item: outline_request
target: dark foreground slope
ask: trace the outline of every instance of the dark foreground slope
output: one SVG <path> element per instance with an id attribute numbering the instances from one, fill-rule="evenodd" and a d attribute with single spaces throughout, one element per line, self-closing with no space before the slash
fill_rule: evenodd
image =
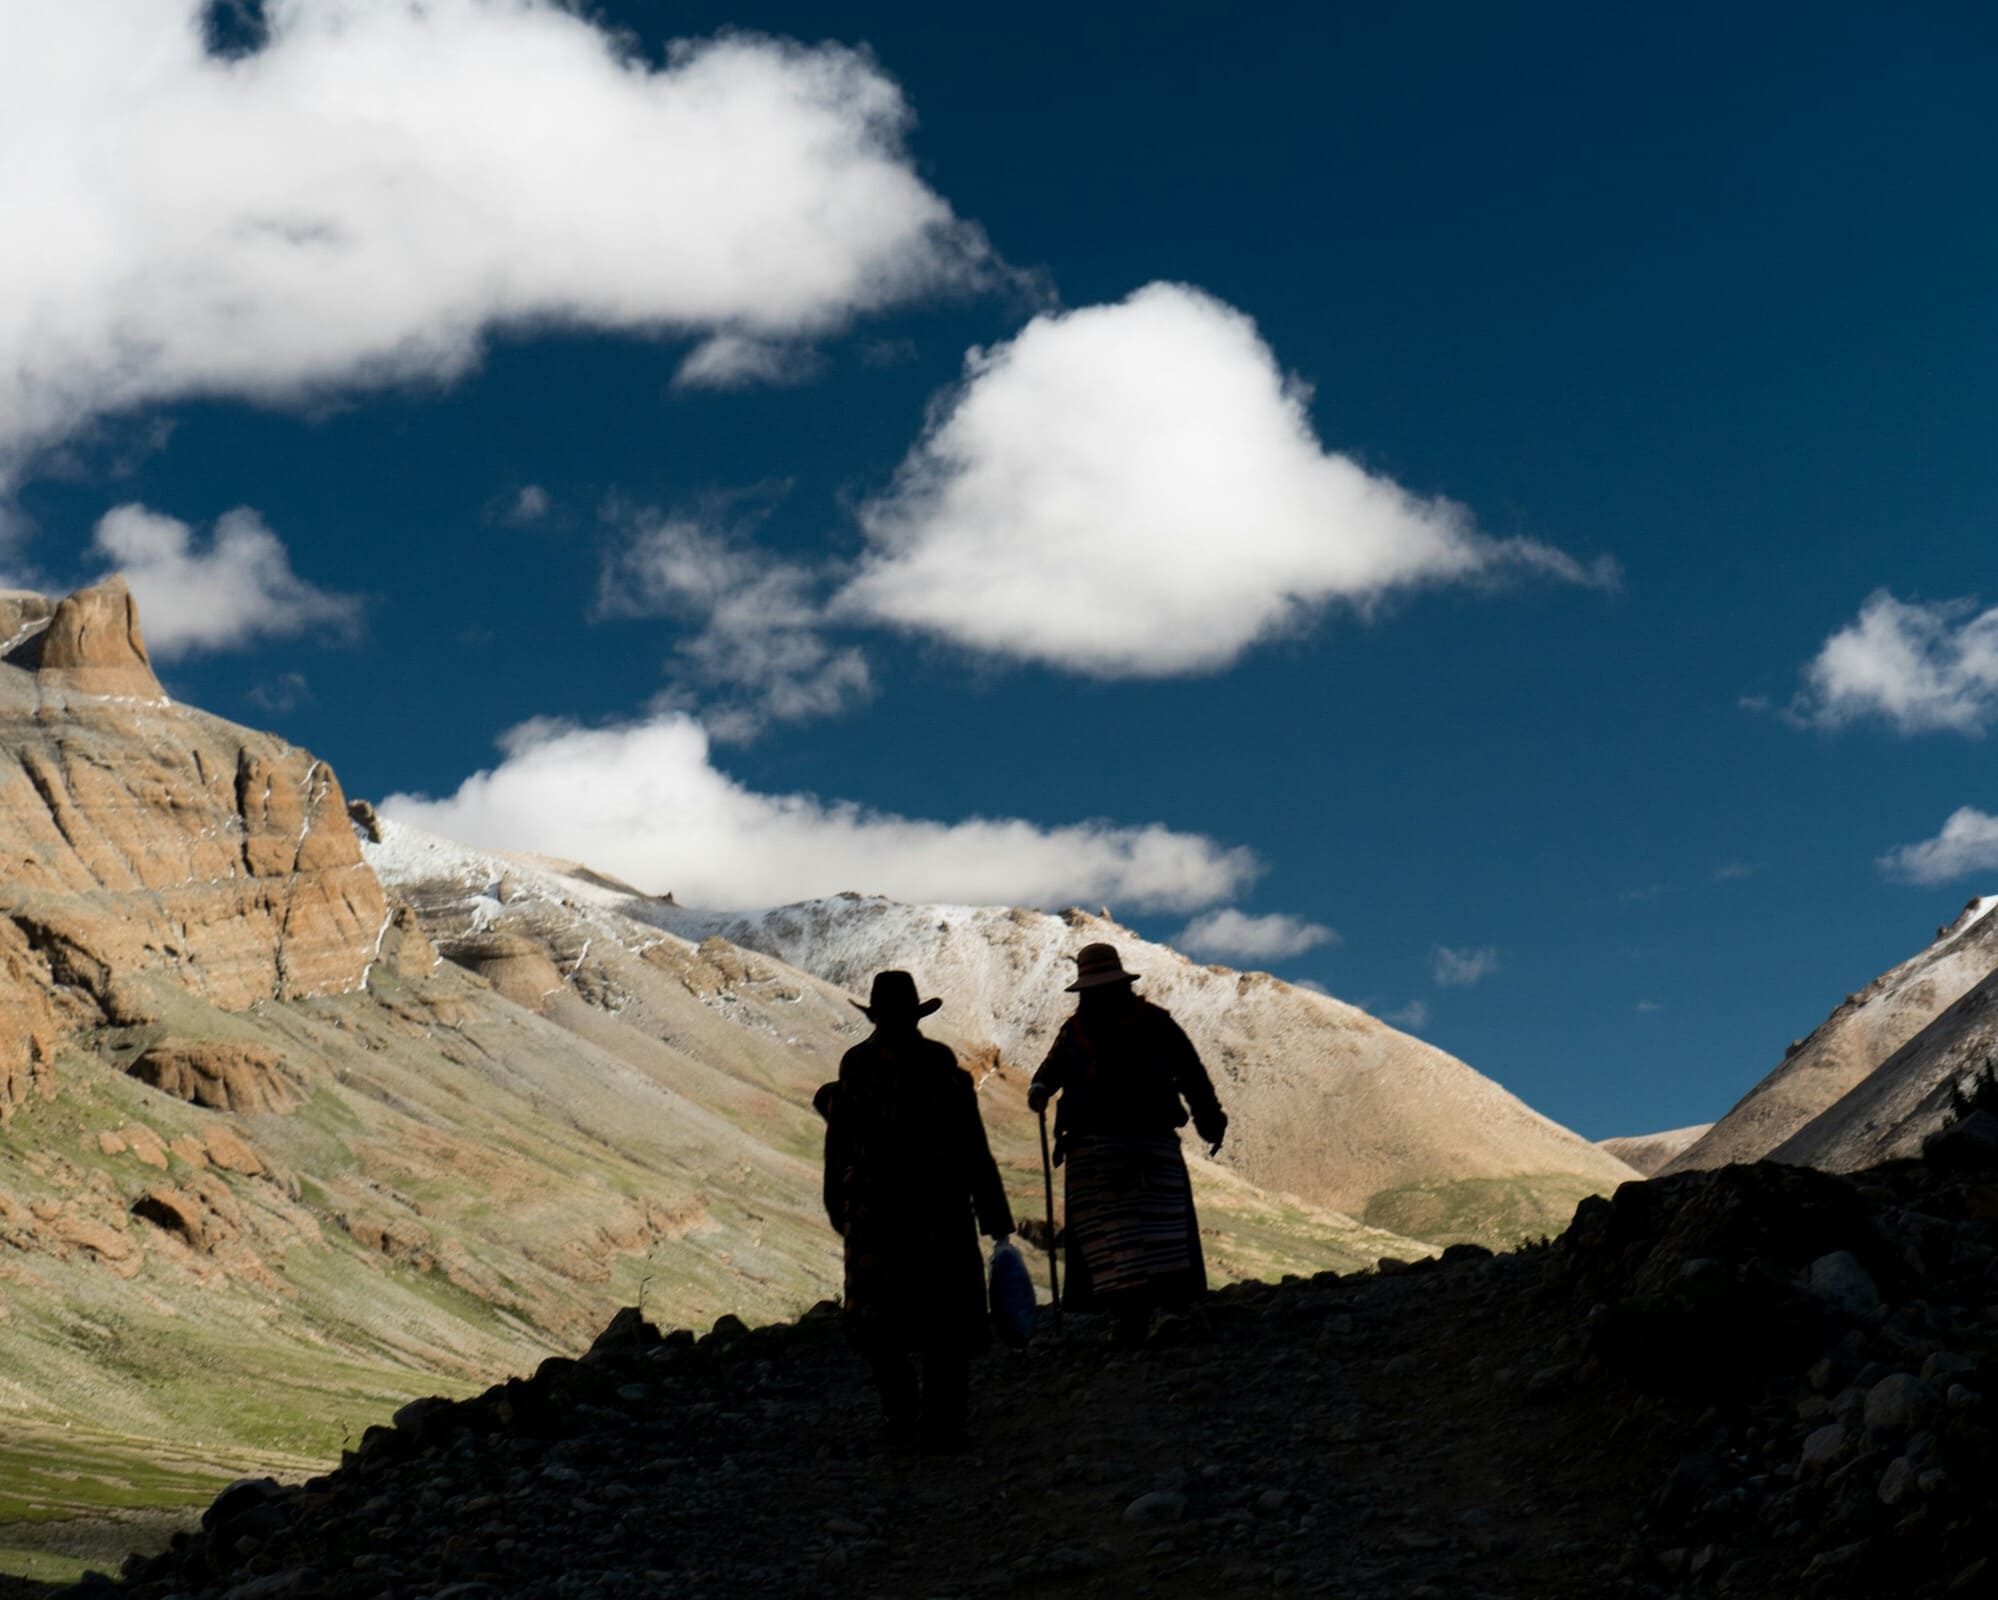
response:
<path id="1" fill-rule="evenodd" d="M 1585 1206 L 1561 1241 L 1494 1259 L 1463 1246 L 1439 1263 L 1220 1291 L 1196 1318 L 1162 1322 L 1144 1349 L 1116 1353 L 1085 1320 L 978 1368 L 974 1443 L 956 1457 L 892 1456 L 875 1444 L 870 1400 L 829 1306 L 791 1325 L 659 1336 L 626 1312 L 591 1352 L 462 1402 L 419 1401 L 367 1436 L 339 1471 L 299 1486 L 235 1485 L 172 1553 L 130 1563 L 126 1591 L 137 1596 L 476 1596 L 1141 1594 L 1304 1593 L 1363 1596 L 1926 1595 L 1988 1592 L 1995 1504 L 1989 1378 L 1998 1372 L 1998 1172 L 1945 1172 L 1910 1161 L 1848 1179 L 1764 1164 L 1639 1183 Z"/>

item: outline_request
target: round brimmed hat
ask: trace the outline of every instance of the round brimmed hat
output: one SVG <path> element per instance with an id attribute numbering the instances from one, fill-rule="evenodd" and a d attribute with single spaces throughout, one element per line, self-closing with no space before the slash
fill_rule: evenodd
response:
<path id="1" fill-rule="evenodd" d="M 1074 957 L 1078 968 L 1078 976 L 1065 992 L 1075 992 L 1114 984 L 1135 982 L 1140 976 L 1125 969 L 1114 946 L 1107 943 L 1093 943 L 1082 948 Z"/>
<path id="2" fill-rule="evenodd" d="M 919 1001 L 917 987 L 911 974 L 904 970 L 891 969 L 877 973 L 873 980 L 869 1001 L 865 1004 L 854 999 L 849 1002 L 875 1022 L 918 1020 L 938 1010 L 943 1003 L 939 997 Z"/>

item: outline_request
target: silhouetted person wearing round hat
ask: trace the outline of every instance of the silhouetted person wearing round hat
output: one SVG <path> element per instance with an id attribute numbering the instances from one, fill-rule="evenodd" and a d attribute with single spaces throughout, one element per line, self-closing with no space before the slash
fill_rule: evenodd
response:
<path id="1" fill-rule="evenodd" d="M 1012 1233 L 1013 1218 L 982 1124 L 974 1084 L 948 1046 L 922 1036 L 917 1024 L 941 1005 L 940 999 L 920 1000 L 911 974 L 891 969 L 875 975 L 868 1004 L 853 1003 L 875 1024 L 872 1035 L 843 1055 L 837 1084 L 824 1085 L 814 1102 L 828 1123 L 824 1198 L 830 1222 L 845 1240 L 844 1318 L 850 1339 L 869 1362 L 879 1388 L 891 1443 L 947 1447 L 962 1435 L 967 1401 L 969 1356 L 989 1342 L 984 1265 L 977 1233 L 1001 1240 Z M 920 1387 L 914 1356 L 923 1358 Z"/>
<path id="2" fill-rule="evenodd" d="M 1191 1118 L 1201 1139 L 1218 1151 L 1228 1123 L 1197 1052 L 1168 1012 L 1133 992 L 1138 976 L 1124 969 L 1114 946 L 1095 942 L 1077 954 L 1076 1006 L 1031 1082 L 1028 1104 L 1038 1113 L 1057 1094 L 1055 1162 L 1065 1165 L 1065 1307 L 1114 1313 L 1124 1340 L 1142 1339 L 1153 1309 L 1181 1307 L 1205 1291 L 1206 1277 L 1192 1195 L 1177 1131 Z"/>

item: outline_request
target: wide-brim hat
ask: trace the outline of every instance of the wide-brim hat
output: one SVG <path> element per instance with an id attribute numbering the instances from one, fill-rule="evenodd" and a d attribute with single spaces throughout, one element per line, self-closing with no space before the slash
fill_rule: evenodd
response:
<path id="1" fill-rule="evenodd" d="M 1138 980 L 1139 975 L 1125 970 L 1115 947 L 1107 943 L 1093 943 L 1082 948 L 1074 957 L 1079 971 L 1076 980 L 1066 988 L 1068 993 L 1117 984 L 1128 984 Z"/>
<path id="2" fill-rule="evenodd" d="M 944 1002 L 939 998 L 919 999 L 917 987 L 911 973 L 890 968 L 879 973 L 873 978 L 869 1002 L 849 1001 L 874 1022 L 919 1020 L 937 1011 Z"/>

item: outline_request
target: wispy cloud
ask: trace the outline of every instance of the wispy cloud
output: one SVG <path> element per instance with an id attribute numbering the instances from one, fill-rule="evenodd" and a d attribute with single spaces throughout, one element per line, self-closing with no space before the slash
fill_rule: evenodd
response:
<path id="1" fill-rule="evenodd" d="M 555 508 L 554 498 L 546 488 L 536 483 L 528 483 L 495 498 L 486 506 L 486 520 L 505 527 L 528 528 L 546 524 Z"/>
<path id="2" fill-rule="evenodd" d="M 1479 983 L 1499 970 L 1498 951 L 1492 946 L 1455 948 L 1438 945 L 1431 952 L 1431 976 L 1437 985 L 1445 987 L 1469 987 Z"/>
<path id="3" fill-rule="evenodd" d="M 240 648 L 262 640 L 319 631 L 350 633 L 360 622 L 362 603 L 358 596 L 326 591 L 295 574 L 286 548 L 255 511 L 241 507 L 222 516 L 205 543 L 187 523 L 134 503 L 110 510 L 97 524 L 90 552 L 123 572 L 138 603 L 149 650 L 160 659 Z"/>
<path id="4" fill-rule="evenodd" d="M 231 60 L 209 54 L 202 23 L 208 0 L 11 0 L 0 67 L 0 150 L 89 153 L 89 158 L 0 162 L 0 215 L 38 218 L 33 251 L 12 250 L 0 310 L 0 482 L 93 417 L 192 393 L 277 401 L 399 381 L 448 379 L 474 363 L 488 329 L 531 322 L 721 334 L 750 342 L 809 338 L 916 295 L 982 284 L 994 274 L 987 245 L 917 174 L 902 144 L 910 117 L 899 88 L 865 52 L 733 33 L 673 47 L 656 67 L 574 6 L 555 0 L 288 0 L 265 7 L 266 35 Z"/>
<path id="5" fill-rule="evenodd" d="M 1726 863 L 1716 868 L 1712 875 L 1714 883 L 1724 883 L 1745 880 L 1758 872 L 1760 868 L 1758 864 L 1735 861 Z"/>
<path id="6" fill-rule="evenodd" d="M 1327 926 L 1282 913 L 1251 915 L 1231 907 L 1207 912 L 1189 922 L 1170 942 L 1188 953 L 1215 958 L 1260 961 L 1280 961 L 1340 940 L 1338 932 Z"/>
<path id="7" fill-rule="evenodd" d="M 1879 858 L 1876 864 L 1885 875 L 1919 885 L 1935 885 L 1975 873 L 1998 873 L 1998 817 L 1967 805 L 1950 814 L 1936 837 L 1898 847 Z"/>
<path id="8" fill-rule="evenodd" d="M 1653 1014 L 1663 1011 L 1666 1007 L 1660 1002 L 1649 999 L 1639 999 L 1634 1008 L 1638 1014 Z"/>
<path id="9" fill-rule="evenodd" d="M 1879 719 L 1904 735 L 1944 730 L 1976 737 L 1998 716 L 1998 607 L 1980 611 L 1974 599 L 1956 599 L 1925 604 L 1902 602 L 1884 588 L 1867 597 L 1856 619 L 1831 635 L 1804 671 L 1805 685 L 1789 708 L 1794 719 L 1832 729 L 1865 719 Z"/>
<path id="10" fill-rule="evenodd" d="M 1627 903 L 1641 903 L 1659 898 L 1672 892 L 1672 885 L 1660 881 L 1627 888 L 1617 892 L 1617 900 Z"/>
<path id="11" fill-rule="evenodd" d="M 961 386 L 933 407 L 933 420 L 888 489 L 860 510 L 869 549 L 841 601 L 848 611 L 992 656 L 1034 661 L 1104 677 L 1151 677 L 1221 670 L 1261 639 L 1300 629 L 1336 601 L 1364 610 L 1396 590 L 1515 573 L 1597 585 L 1615 581 L 1611 564 L 1585 565 L 1545 544 L 1483 536 L 1461 505 L 1413 494 L 1323 446 L 1312 431 L 1303 385 L 1286 375 L 1248 316 L 1187 285 L 1154 283 L 1120 303 L 1038 315 L 1010 342 L 969 353 Z"/>
<path id="12" fill-rule="evenodd" d="M 698 709 L 711 734 L 727 743 L 753 738 L 770 722 L 792 722 L 839 713 L 870 698 L 874 689 L 865 656 L 858 648 L 835 646 L 825 635 L 820 594 L 825 580 L 813 565 L 783 560 L 758 549 L 752 540 L 756 509 L 730 519 L 742 498 L 689 512 L 617 511 L 611 515 L 621 537 L 600 573 L 598 613 L 606 617 L 677 617 L 698 622 L 699 630 L 674 645 L 675 682 L 656 704 L 666 709 Z"/>
<path id="13" fill-rule="evenodd" d="M 590 729 L 548 719 L 524 724 L 507 735 L 499 764 L 468 777 L 451 796 L 393 795 L 381 804 L 385 814 L 487 847 L 527 849 L 579 860 L 656 891 L 671 890 L 688 903 L 723 908 L 754 907 L 855 889 L 907 900 L 1043 906 L 1110 901 L 1142 909 L 1189 910 L 1235 898 L 1261 871 L 1251 851 L 1161 826 L 1093 822 L 1047 827 L 1016 818 L 975 818 L 952 823 L 907 817 L 803 793 L 764 794 L 743 786 L 713 765 L 708 732 L 690 716 L 667 713 L 622 726 Z"/>
<path id="14" fill-rule="evenodd" d="M 683 389 L 730 390 L 795 384 L 807 381 L 822 369 L 823 361 L 810 347 L 735 333 L 721 333 L 704 340 L 682 362 L 672 379 L 673 387 Z"/>
<path id="15" fill-rule="evenodd" d="M 1413 1031 L 1425 1028 L 1429 1022 L 1430 1010 L 1427 1001 L 1417 998 L 1396 1010 L 1383 1013 L 1381 1019 L 1395 1026 Z"/>

